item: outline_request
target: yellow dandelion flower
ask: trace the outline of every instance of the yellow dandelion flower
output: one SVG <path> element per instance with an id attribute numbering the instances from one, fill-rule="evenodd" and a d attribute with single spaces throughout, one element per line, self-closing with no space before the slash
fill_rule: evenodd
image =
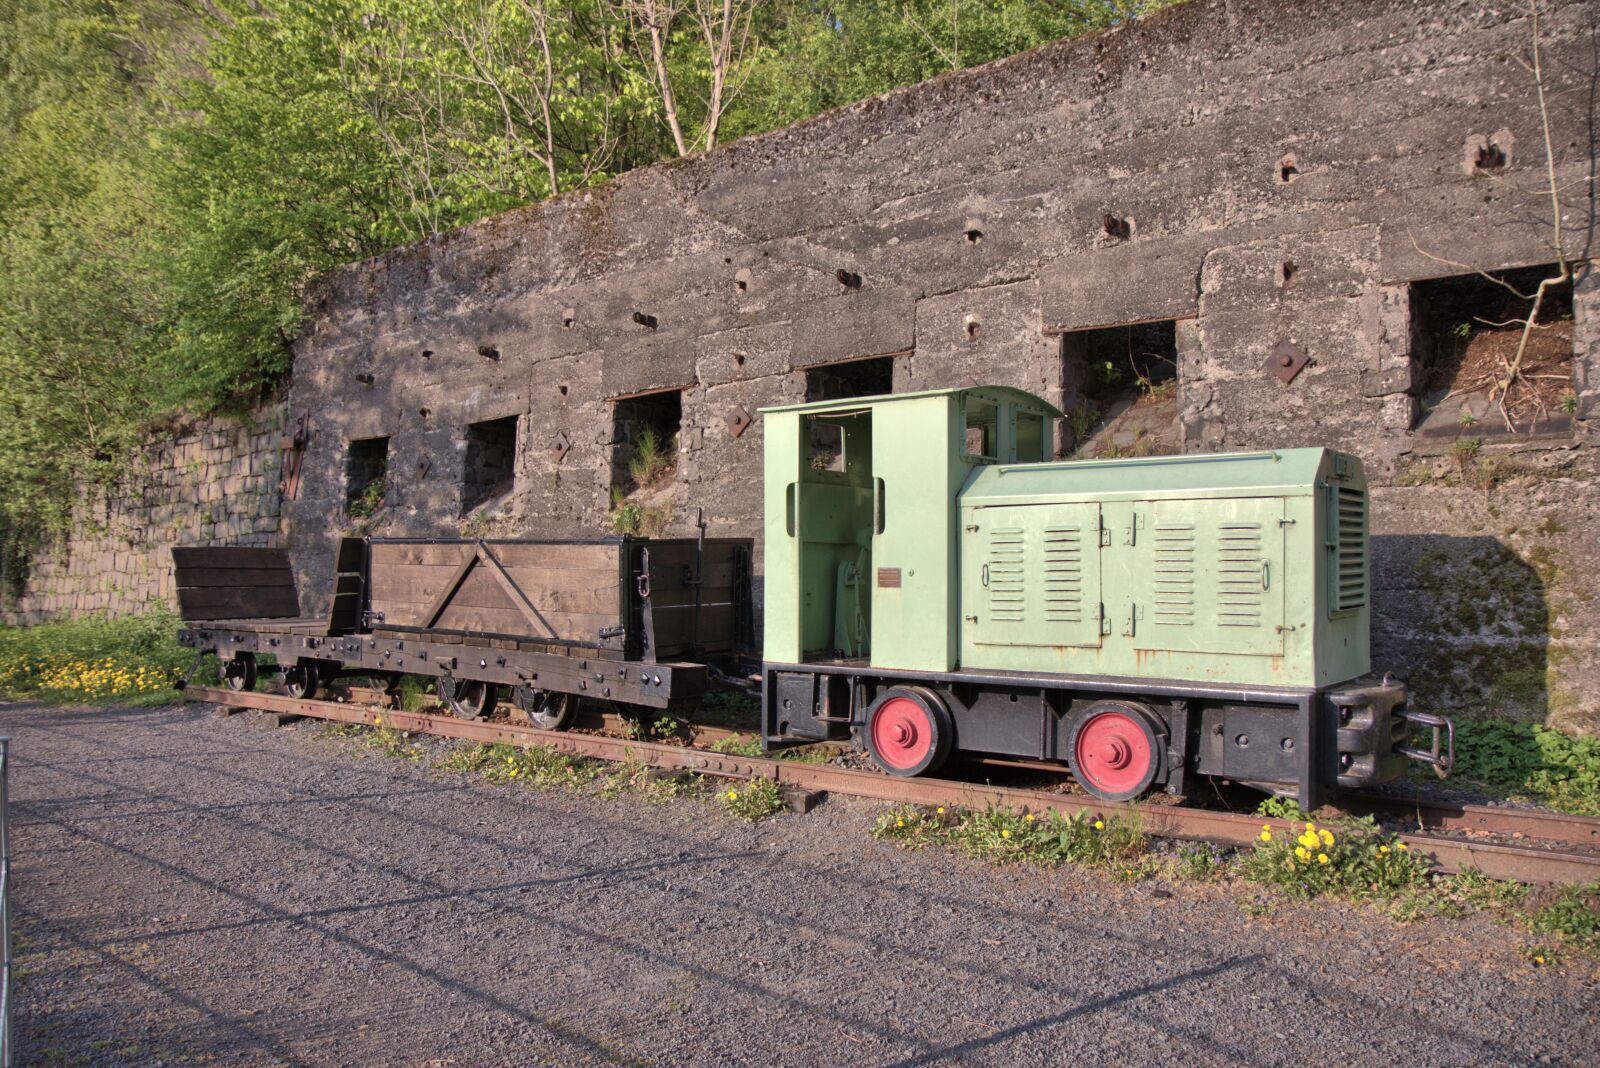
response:
<path id="1" fill-rule="evenodd" d="M 939 806 L 936 810 L 936 814 L 944 814 L 946 810 L 943 806 Z"/>
<path id="2" fill-rule="evenodd" d="M 1317 855 L 1318 864 L 1325 865 L 1331 861 L 1329 857 L 1326 853 L 1319 853 Z"/>
<path id="3" fill-rule="evenodd" d="M 739 796 L 737 792 L 733 790 L 729 790 L 727 796 L 730 801 L 737 801 Z"/>
<path id="4" fill-rule="evenodd" d="M 1387 854 L 1391 852 L 1390 848 L 1386 845 L 1380 845 L 1379 850 L 1380 854 Z"/>
<path id="5" fill-rule="evenodd" d="M 901 820 L 897 820 L 896 824 L 897 828 L 903 828 L 905 824 L 904 823 L 903 819 Z"/>
<path id="6" fill-rule="evenodd" d="M 1011 836 L 1011 831 L 1008 829 L 1004 829 L 1002 832 L 1002 837 L 1008 840 Z"/>
<path id="7" fill-rule="evenodd" d="M 1309 860 L 1310 854 L 1306 848 L 1302 846 L 1296 846 L 1295 855 L 1303 861 Z"/>
<path id="8" fill-rule="evenodd" d="M 1308 832 L 1315 833 L 1316 829 L 1314 822 L 1310 822 L 1308 821 L 1305 825 L 1305 830 Z"/>
<path id="9" fill-rule="evenodd" d="M 1534 962 L 1538 965 L 1544 965 L 1546 962 L 1546 958 L 1542 955 L 1536 955 L 1534 958 Z"/>
<path id="10" fill-rule="evenodd" d="M 1271 828 L 1271 824 L 1262 824 L 1262 832 L 1270 832 Z"/>
<path id="11" fill-rule="evenodd" d="M 1035 821 L 1035 818 L 1033 814 L 1030 813 L 1025 816 L 1025 822 L 1031 823 Z"/>
<path id="12" fill-rule="evenodd" d="M 1262 842 L 1268 842 L 1272 841 L 1272 835 L 1270 829 L 1264 829 L 1259 836 Z"/>
<path id="13" fill-rule="evenodd" d="M 1104 828 L 1104 824 L 1102 820 L 1097 819 L 1093 825 L 1095 829 L 1100 830 Z"/>
<path id="14" fill-rule="evenodd" d="M 1405 843 L 1402 842 L 1397 844 L 1396 848 L 1401 852 L 1407 851 L 1408 847 Z"/>
<path id="15" fill-rule="evenodd" d="M 1323 844 L 1330 847 L 1334 844 L 1335 839 L 1331 832 L 1324 829 L 1319 832 L 1319 836 Z"/>

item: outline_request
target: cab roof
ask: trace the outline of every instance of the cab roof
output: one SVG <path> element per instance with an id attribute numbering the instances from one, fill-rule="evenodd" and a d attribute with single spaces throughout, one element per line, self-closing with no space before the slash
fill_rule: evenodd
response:
<path id="1" fill-rule="evenodd" d="M 1060 417 L 1064 414 L 1046 401 L 1026 391 L 1006 386 L 992 385 L 977 386 L 896 393 L 864 397 L 856 397 L 759 408 L 762 414 L 790 412 L 821 413 L 852 411 L 865 407 L 910 400 L 949 397 L 971 393 L 999 395 L 1038 410 L 1053 417 Z"/>

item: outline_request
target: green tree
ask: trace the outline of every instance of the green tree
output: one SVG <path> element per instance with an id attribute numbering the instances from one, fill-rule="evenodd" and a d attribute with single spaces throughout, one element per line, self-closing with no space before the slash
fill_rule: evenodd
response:
<path id="1" fill-rule="evenodd" d="M 164 6 L 78 0 L 4 0 L 0 20 L 0 274 L 0 477 L 0 535 L 13 576 L 18 538 L 31 539 L 65 523 L 76 479 L 113 465 L 150 409 L 150 358 L 158 343 L 162 291 L 150 268 L 150 252 L 163 228 L 162 213 L 150 197 L 146 133 L 157 111 L 149 50 L 167 41 L 167 29 Z"/>

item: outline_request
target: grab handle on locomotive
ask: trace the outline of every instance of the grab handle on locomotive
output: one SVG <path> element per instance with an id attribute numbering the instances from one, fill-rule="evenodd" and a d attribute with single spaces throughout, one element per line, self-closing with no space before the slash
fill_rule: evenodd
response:
<path id="1" fill-rule="evenodd" d="M 1435 714 L 1408 710 L 1402 710 L 1397 713 L 1410 724 L 1431 729 L 1432 737 L 1430 749 L 1404 746 L 1397 747 L 1399 752 L 1410 758 L 1430 765 L 1440 778 L 1448 778 L 1454 766 L 1454 724 L 1451 718 Z"/>

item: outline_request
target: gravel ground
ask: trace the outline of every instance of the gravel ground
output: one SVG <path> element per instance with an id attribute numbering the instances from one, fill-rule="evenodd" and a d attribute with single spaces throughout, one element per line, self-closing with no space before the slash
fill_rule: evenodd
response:
<path id="1" fill-rule="evenodd" d="M 75 710 L 0 705 L 0 728 L 15 740 L 12 786 L 21 1064 L 662 1065 L 1507 1065 L 1600 1063 L 1600 988 L 1592 965 L 1534 969 L 1522 962 L 1516 934 L 1479 917 L 1403 927 L 1372 911 L 1344 905 L 1281 906 L 1264 918 L 1246 914 L 1242 890 L 1190 884 L 1121 886 L 1092 873 L 1003 869 L 936 852 L 907 854 L 866 836 L 879 805 L 842 798 L 750 828 L 695 800 L 666 804 L 494 785 L 352 750 L 309 723 L 275 729 L 253 714 L 216 719 L 202 709 Z"/>

